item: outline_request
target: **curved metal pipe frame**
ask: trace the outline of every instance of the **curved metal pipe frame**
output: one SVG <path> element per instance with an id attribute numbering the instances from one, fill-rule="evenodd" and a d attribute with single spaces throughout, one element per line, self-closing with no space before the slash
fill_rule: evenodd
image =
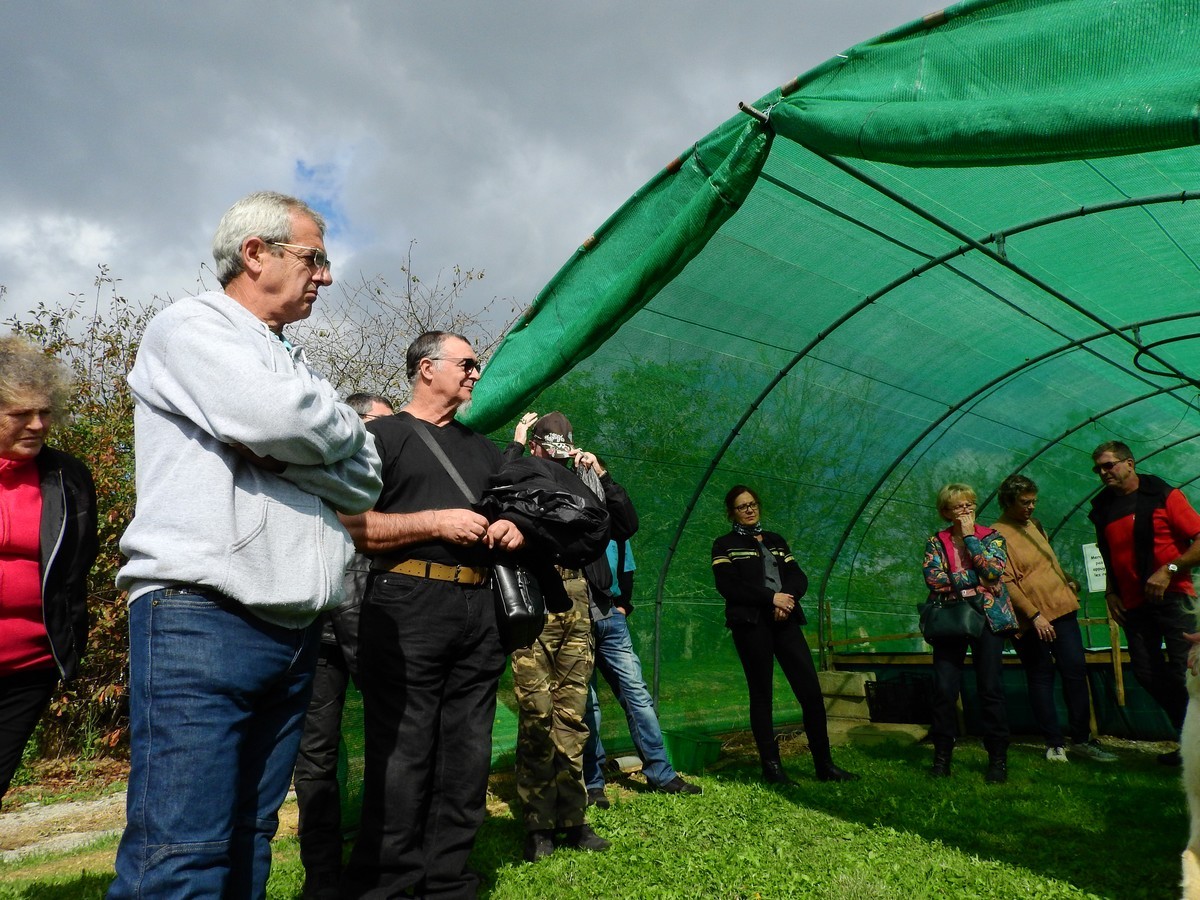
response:
<path id="1" fill-rule="evenodd" d="M 821 582 L 820 595 L 825 610 L 829 610 L 829 604 L 825 603 L 827 587 L 833 571 L 860 518 L 896 469 L 933 433 L 953 417 L 967 414 L 970 410 L 964 407 L 982 400 L 996 388 L 1011 381 L 1015 377 L 1049 359 L 1063 355 L 1084 344 L 1112 336 L 1111 332 L 1106 331 L 1069 342 L 1030 359 L 987 382 L 949 408 L 916 437 L 893 461 L 876 482 L 865 494 L 863 500 L 850 518 L 827 566 Z M 874 521 L 882 509 L 882 503 L 862 530 L 862 534 L 869 532 Z M 937 441 L 927 443 L 924 450 L 913 464 L 931 450 Z M 851 569 L 862 544 L 861 539 L 851 559 Z M 1164 390 L 1170 392 L 1178 389 L 1178 385 L 1173 385 Z M 896 487 L 903 483 L 903 477 Z"/>
<path id="2" fill-rule="evenodd" d="M 1088 493 L 1075 504 L 1067 514 L 1062 517 L 1057 525 L 1048 533 L 1051 541 L 1065 525 L 1069 521 L 1074 517 L 1082 507 L 1086 503 L 1099 493 L 1099 488 Z M 1200 437 L 1200 432 L 1195 432 L 1161 446 L 1140 458 L 1138 462 L 1150 459 L 1159 454 L 1179 445 Z"/>
<path id="3" fill-rule="evenodd" d="M 1200 199 L 1200 190 L 1125 199 L 1086 206 L 1033 220 L 987 235 L 981 240 L 973 239 L 840 160 L 805 147 L 810 152 L 959 239 L 961 246 L 931 259 L 869 295 L 820 332 L 778 372 L 751 403 L 722 443 L 706 468 L 682 515 L 677 529 L 668 546 L 656 586 L 656 632 L 661 619 L 665 581 L 677 547 L 694 509 L 721 460 L 746 423 L 780 382 L 821 342 L 860 312 L 905 283 L 972 251 L 980 252 L 1077 312 L 1105 328 L 1104 336 L 1115 335 L 1141 349 L 1134 340 L 1125 336 L 1121 331 L 985 245 L 1002 242 L 1008 236 L 1084 216 L 1135 207 Z M 822 665 L 827 661 L 826 635 L 829 626 L 827 610 L 818 617 L 818 636 Z M 660 684 L 660 642 L 656 638 L 653 695 L 657 700 Z M 819 601 L 822 608 L 829 575 L 845 541 L 845 534 L 822 580 Z M 1196 385 L 1196 381 L 1151 354 L 1165 369 L 1177 371 L 1180 380 Z"/>
<path id="4" fill-rule="evenodd" d="M 1015 467 L 1012 474 L 1020 474 L 1046 452 L 1072 435 L 1110 415 L 1141 402 L 1171 391 L 1178 390 L 1178 386 L 1167 386 L 1126 400 L 1088 418 L 1073 426 L 1045 444 Z M 997 489 L 993 489 L 979 504 L 980 509 L 986 508 L 997 496 Z"/>

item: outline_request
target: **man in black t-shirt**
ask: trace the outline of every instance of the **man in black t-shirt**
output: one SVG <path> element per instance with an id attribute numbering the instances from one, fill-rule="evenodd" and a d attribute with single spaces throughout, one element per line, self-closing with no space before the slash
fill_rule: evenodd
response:
<path id="1" fill-rule="evenodd" d="M 465 865 L 484 815 L 497 684 L 506 659 L 497 632 L 489 565 L 493 552 L 518 550 L 525 540 L 517 527 L 503 518 L 492 523 L 469 508 L 470 501 L 419 433 L 423 430 L 449 459 L 476 500 L 502 461 L 493 443 L 454 420 L 455 411 L 468 400 L 479 375 L 478 361 L 469 343 L 459 335 L 431 331 L 418 337 L 408 349 L 407 367 L 414 398 L 399 414 L 369 424 L 382 460 L 384 488 L 374 510 L 345 521 L 359 549 L 372 557 L 372 579 L 361 617 L 359 660 L 365 719 L 365 781 L 361 829 L 343 881 L 343 896 L 386 895 L 474 896 L 479 880 Z"/>

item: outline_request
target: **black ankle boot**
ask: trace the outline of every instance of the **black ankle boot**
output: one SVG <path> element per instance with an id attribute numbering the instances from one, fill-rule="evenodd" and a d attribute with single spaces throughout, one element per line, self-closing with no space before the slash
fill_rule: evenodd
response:
<path id="1" fill-rule="evenodd" d="M 553 830 L 532 830 L 527 833 L 524 849 L 524 858 L 529 862 L 536 862 L 551 855 L 554 851 Z"/>
<path id="2" fill-rule="evenodd" d="M 1007 747 L 988 748 L 989 760 L 985 776 L 985 781 L 989 783 L 1004 783 L 1008 780 L 1007 765 Z"/>
<path id="3" fill-rule="evenodd" d="M 577 826 L 565 828 L 564 845 L 576 849 L 597 852 L 607 851 L 611 847 L 611 843 L 594 832 L 587 823 Z"/>
<path id="4" fill-rule="evenodd" d="M 818 780 L 823 782 L 844 781 L 852 781 L 859 780 L 860 776 L 842 769 L 831 761 L 816 767 L 816 773 Z"/>
<path id="5" fill-rule="evenodd" d="M 930 770 L 931 777 L 938 778 L 951 777 L 951 763 L 953 744 L 943 743 L 935 744 L 933 764 Z"/>
<path id="6" fill-rule="evenodd" d="M 783 769 L 779 761 L 762 762 L 762 774 L 763 778 L 768 784 L 785 785 L 793 785 L 794 783 L 789 777 Z"/>

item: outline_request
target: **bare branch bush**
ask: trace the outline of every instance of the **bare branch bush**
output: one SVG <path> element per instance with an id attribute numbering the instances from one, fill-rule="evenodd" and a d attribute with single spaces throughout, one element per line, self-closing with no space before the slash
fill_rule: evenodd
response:
<path id="1" fill-rule="evenodd" d="M 412 340 L 423 331 L 440 330 L 464 334 L 482 357 L 486 358 L 511 320 L 496 330 L 491 316 L 499 300 L 495 298 L 473 312 L 461 308 L 464 291 L 484 278 L 484 272 L 456 266 L 427 283 L 412 271 L 412 244 L 401 270 L 405 280 L 396 287 L 379 275 L 349 283 L 337 283 L 335 291 L 323 296 L 313 317 L 292 328 L 294 342 L 304 347 L 312 366 L 325 375 L 344 396 L 355 391 L 369 391 L 401 403 L 410 391 L 405 372 L 405 353 Z"/>

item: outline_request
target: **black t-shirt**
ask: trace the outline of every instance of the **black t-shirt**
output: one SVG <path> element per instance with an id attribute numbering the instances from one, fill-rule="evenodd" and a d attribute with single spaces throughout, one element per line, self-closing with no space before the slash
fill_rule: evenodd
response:
<path id="1" fill-rule="evenodd" d="M 1109 521 L 1115 521 L 1135 514 L 1137 502 L 1137 492 L 1130 492 L 1132 493 L 1121 495 L 1115 495 L 1111 501 L 1108 510 Z"/>
<path id="2" fill-rule="evenodd" d="M 383 488 L 374 509 L 386 513 L 407 513 L 437 509 L 470 508 L 470 502 L 414 429 L 424 426 L 455 467 L 477 500 L 488 485 L 489 476 L 501 468 L 501 454 L 491 441 L 454 420 L 443 427 L 419 422 L 407 412 L 372 420 L 366 427 L 375 437 L 376 448 L 381 458 Z M 468 547 L 436 541 L 409 545 L 374 557 L 375 568 L 387 568 L 401 560 L 412 558 L 452 564 L 473 565 L 487 564 L 490 553 L 483 545 Z"/>

